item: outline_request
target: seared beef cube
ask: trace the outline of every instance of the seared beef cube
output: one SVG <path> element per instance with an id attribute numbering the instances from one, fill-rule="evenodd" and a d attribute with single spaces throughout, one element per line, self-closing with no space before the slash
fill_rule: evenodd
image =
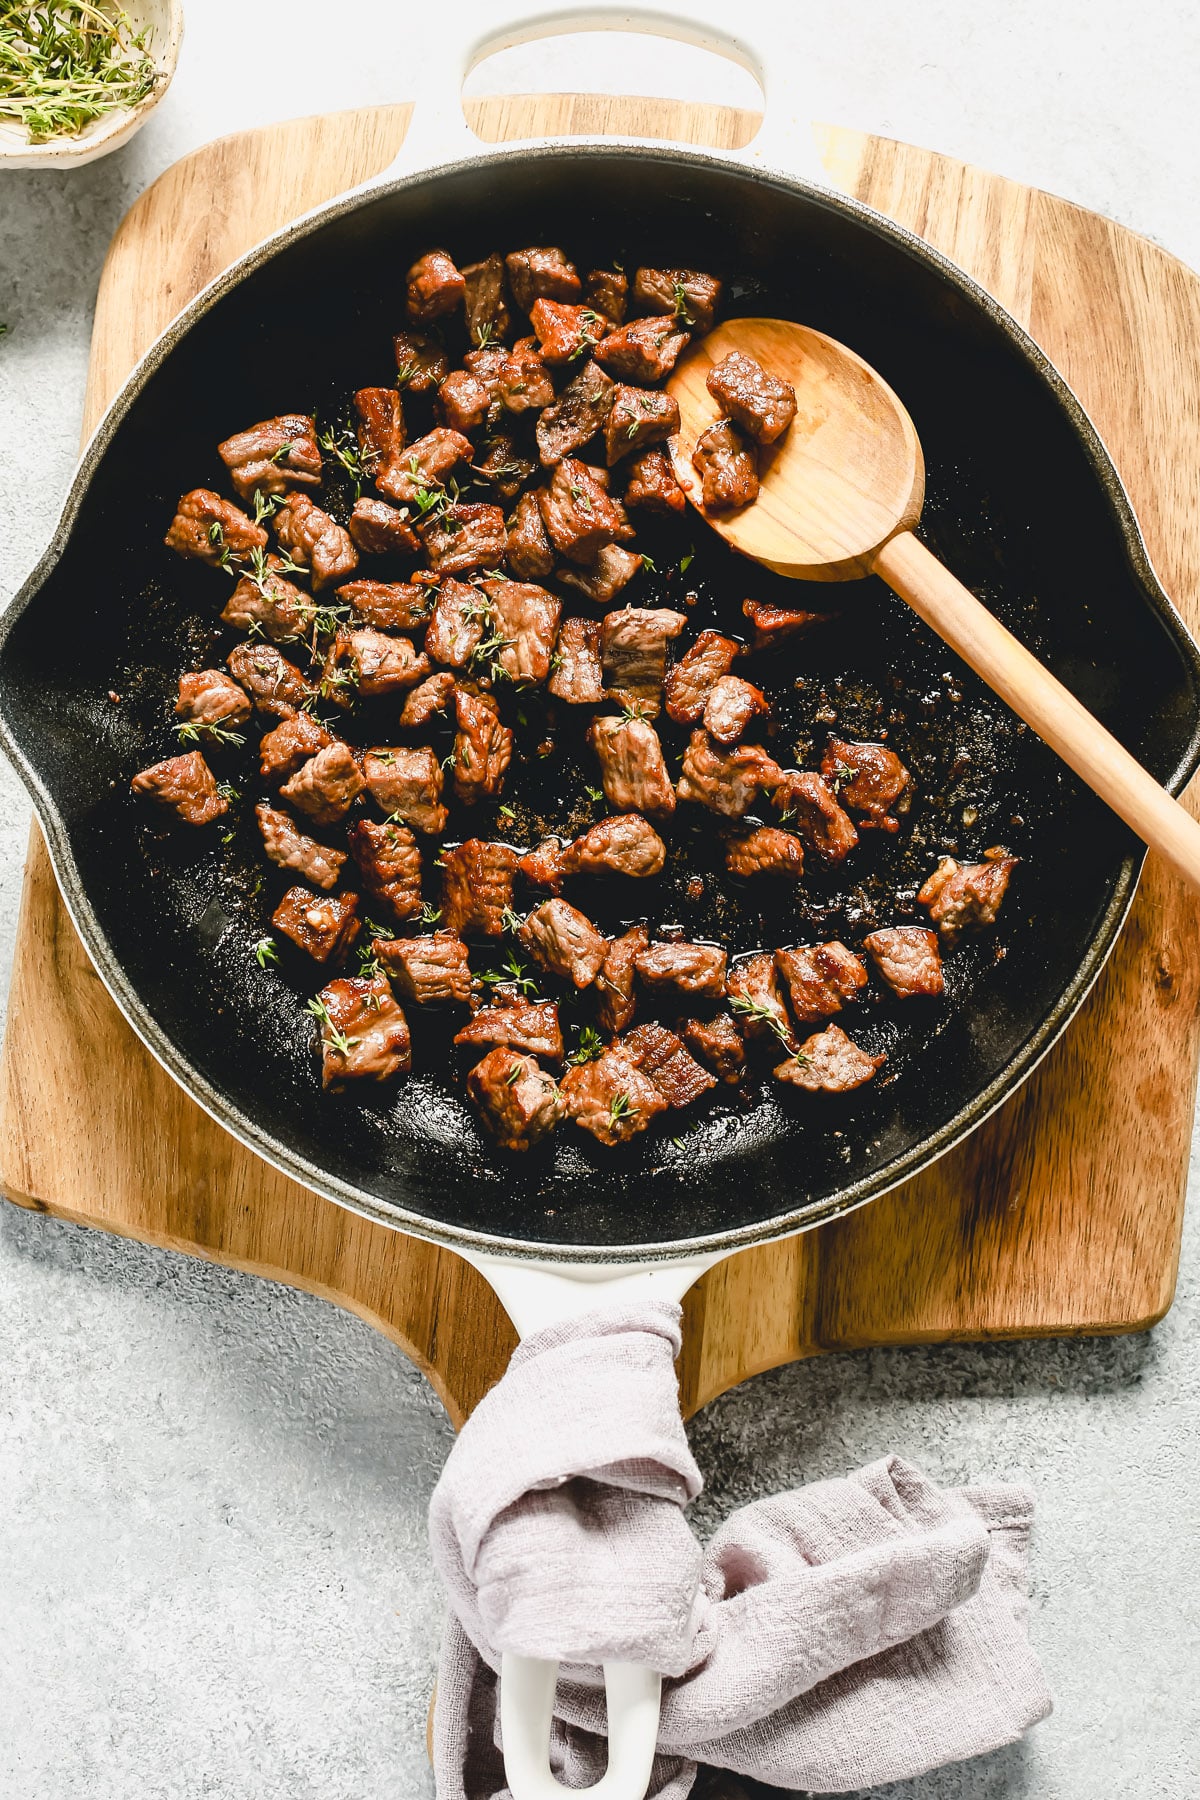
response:
<path id="1" fill-rule="evenodd" d="M 830 620 L 835 614 L 809 612 L 771 606 L 748 598 L 743 603 L 742 609 L 752 629 L 750 648 L 753 652 L 773 648 L 776 644 L 793 635 L 805 635 L 816 627 Z"/>
<path id="2" fill-rule="evenodd" d="M 619 1053 L 652 1081 L 672 1108 L 681 1109 L 717 1085 L 713 1076 L 700 1066 L 684 1047 L 675 1033 L 657 1023 L 647 1022 L 634 1029 L 619 1045 Z"/>
<path id="3" fill-rule="evenodd" d="M 757 746 L 745 745 L 730 750 L 714 744 L 703 730 L 692 733 L 683 761 L 682 773 L 677 788 L 678 798 L 696 802 L 725 817 L 740 818 L 753 807 L 760 793 L 777 785 L 783 778 L 783 772 L 764 750 Z"/>
<path id="4" fill-rule="evenodd" d="M 536 247 L 509 253 L 505 260 L 511 292 L 517 305 L 528 315 L 537 300 L 546 299 L 562 302 L 572 302 L 581 299 L 582 287 L 578 273 L 559 247 Z"/>
<path id="5" fill-rule="evenodd" d="M 400 505 L 412 507 L 418 505 L 418 492 L 438 488 L 461 462 L 470 460 L 474 450 L 468 437 L 459 432 L 439 425 L 408 446 L 402 456 L 382 471 L 376 482 L 377 488 Z"/>
<path id="6" fill-rule="evenodd" d="M 415 394 L 429 392 L 438 386 L 447 373 L 448 363 L 444 349 L 436 337 L 417 331 L 405 330 L 396 334 L 393 340 L 397 370 L 397 387 Z"/>
<path id="7" fill-rule="evenodd" d="M 404 512 L 376 499 L 363 497 L 355 502 L 348 524 L 350 537 L 361 552 L 368 555 L 415 555 L 421 546 Z"/>
<path id="8" fill-rule="evenodd" d="M 585 566 L 561 566 L 558 572 L 558 579 L 598 605 L 608 606 L 642 567 L 642 557 L 614 543 L 602 546 Z"/>
<path id="9" fill-rule="evenodd" d="M 701 718 L 709 695 L 718 681 L 728 673 L 740 652 L 740 647 L 735 641 L 714 630 L 705 629 L 667 674 L 665 680 L 665 705 L 668 715 L 678 723 L 697 724 Z"/>
<path id="10" fill-rule="evenodd" d="M 424 626 L 430 617 L 433 599 L 426 588 L 407 583 L 387 583 L 370 580 L 358 580 L 344 585 L 337 590 L 338 601 L 351 607 L 356 616 L 367 624 L 381 631 L 409 632 Z"/>
<path id="11" fill-rule="evenodd" d="M 290 494 L 274 516 L 274 525 L 279 542 L 297 565 L 310 570 L 314 590 L 345 580 L 358 565 L 358 553 L 347 531 L 303 494 Z"/>
<path id="12" fill-rule="evenodd" d="M 320 963 L 341 964 L 362 929 L 357 915 L 358 897 L 352 894 L 318 896 L 302 886 L 294 886 L 286 891 L 272 915 L 271 924 Z"/>
<path id="13" fill-rule="evenodd" d="M 796 831 L 810 848 L 827 864 L 841 863 L 858 842 L 858 832 L 822 777 L 814 772 L 787 771 L 781 774 L 774 796 L 774 803 L 781 811 L 785 822 L 793 822 Z"/>
<path id="14" fill-rule="evenodd" d="M 553 402 L 555 395 L 553 382 L 543 363 L 535 338 L 522 338 L 509 350 L 500 345 L 468 353 L 464 360 L 466 370 L 488 389 L 489 395 L 506 412 L 516 415 L 532 410 L 540 410 Z"/>
<path id="15" fill-rule="evenodd" d="M 587 274 L 585 288 L 585 301 L 614 325 L 621 325 L 625 318 L 628 295 L 628 278 L 624 272 L 616 269 L 593 269 Z"/>
<path id="16" fill-rule="evenodd" d="M 861 960 L 837 940 L 822 945 L 806 946 L 793 950 L 777 950 L 775 958 L 777 968 L 786 983 L 792 1010 L 797 1022 L 802 1024 L 819 1022 L 841 1011 L 844 1001 L 853 999 L 858 991 L 867 985 L 867 971 Z"/>
<path id="17" fill-rule="evenodd" d="M 431 935 L 408 938 L 377 939 L 372 942 L 372 952 L 386 972 L 394 988 L 405 1001 L 422 1005 L 447 1002 L 468 1003 L 472 991 L 467 948 L 454 932 L 440 930 Z"/>
<path id="18" fill-rule="evenodd" d="M 636 319 L 610 332 L 596 349 L 596 359 L 615 376 L 638 386 L 661 382 L 672 371 L 679 356 L 690 340 L 690 335 L 673 316 Z"/>
<path id="19" fill-rule="evenodd" d="M 668 609 L 629 607 L 607 613 L 602 622 L 602 665 L 606 687 L 613 698 L 646 716 L 656 715 L 660 709 L 666 666 L 666 649 L 668 642 L 679 636 L 687 623 L 686 615 Z"/>
<path id="20" fill-rule="evenodd" d="M 182 822 L 197 826 L 206 824 L 228 812 L 228 802 L 218 790 L 217 784 L 201 752 L 193 751 L 157 763 L 136 774 L 131 783 L 133 794 L 153 800 L 162 807 L 173 810 Z"/>
<path id="21" fill-rule="evenodd" d="M 257 490 L 269 495 L 283 493 L 289 489 L 319 486 L 322 475 L 322 459 L 315 435 L 315 421 L 308 415 L 284 415 L 263 421 L 227 439 L 218 446 L 218 452 L 229 470 L 232 484 L 243 499 L 252 499 Z"/>
<path id="22" fill-rule="evenodd" d="M 546 405 L 537 422 L 536 436 L 540 458 L 544 466 L 553 467 L 587 443 L 604 425 L 612 408 L 616 385 L 606 373 L 589 361 L 564 388 L 556 401 Z"/>
<path id="23" fill-rule="evenodd" d="M 497 566 L 506 554 L 507 536 L 503 512 L 498 506 L 476 503 L 457 503 L 432 516 L 418 528 L 432 568 L 440 574 L 457 574 L 470 570 Z"/>
<path id="24" fill-rule="evenodd" d="M 289 661 L 271 644 L 247 643 L 236 646 L 227 659 L 227 665 L 233 677 L 250 696 L 257 710 L 281 718 L 289 717 L 300 708 L 315 692 L 296 666 Z"/>
<path id="25" fill-rule="evenodd" d="M 671 313 L 684 325 L 704 333 L 712 328 L 723 285 L 718 278 L 690 268 L 643 268 L 636 269 L 632 291 L 632 299 L 637 311 L 659 315 Z"/>
<path id="26" fill-rule="evenodd" d="M 442 802 L 443 774 L 436 752 L 427 746 L 367 750 L 363 756 L 362 769 L 368 791 L 383 812 L 426 834 L 437 834 L 444 830 L 448 814 Z"/>
<path id="27" fill-rule="evenodd" d="M 299 830 L 289 815 L 264 803 L 259 803 L 254 810 L 263 839 L 265 855 L 273 864 L 301 875 L 313 885 L 325 890 L 333 889 L 347 859 L 345 853 L 322 845 Z"/>
<path id="28" fill-rule="evenodd" d="M 548 486 L 539 492 L 539 503 L 548 536 L 557 550 L 577 562 L 587 564 L 602 546 L 632 535 L 624 508 L 605 491 L 591 467 L 575 458 L 567 458 L 556 468 Z"/>
<path id="29" fill-rule="evenodd" d="M 729 420 L 722 420 L 707 428 L 698 438 L 692 454 L 692 463 L 702 477 L 702 497 L 704 508 L 715 511 L 737 508 L 753 502 L 760 492 L 755 452 Z"/>
<path id="30" fill-rule="evenodd" d="M 407 279 L 407 308 L 410 318 L 419 323 L 426 323 L 454 312 L 465 297 L 465 279 L 447 252 L 436 248 L 421 257 L 409 268 Z"/>
<path id="31" fill-rule="evenodd" d="M 530 310 L 531 323 L 539 341 L 541 360 L 548 366 L 567 365 L 590 353 L 608 329 L 608 321 L 592 308 L 542 299 L 534 302 Z"/>
<path id="32" fill-rule="evenodd" d="M 771 444 L 778 440 L 793 422 L 797 408 L 794 388 L 788 383 L 770 374 L 753 358 L 735 350 L 728 354 L 708 373 L 706 387 L 720 408 L 760 444 Z"/>
<path id="33" fill-rule="evenodd" d="M 353 401 L 359 420 L 357 436 L 363 472 L 372 479 L 399 456 L 405 446 L 407 435 L 401 398 L 398 390 L 393 387 L 365 387 L 354 394 Z"/>
<path id="34" fill-rule="evenodd" d="M 893 833 L 898 830 L 898 820 L 889 814 L 898 801 L 904 801 L 898 810 L 906 810 L 907 801 L 903 800 L 910 783 L 909 773 L 895 753 L 880 743 L 848 741 L 831 735 L 822 759 L 821 772 L 827 783 L 837 792 L 842 805 L 860 816 L 860 829 L 878 828 Z"/>
<path id="35" fill-rule="evenodd" d="M 536 684 L 547 680 L 557 634 L 562 602 L 539 586 L 495 578 L 480 583 L 491 607 L 490 631 L 505 640 L 495 659 L 499 667 L 513 683 Z"/>
<path id="36" fill-rule="evenodd" d="M 708 1021 L 688 1020 L 681 1027 L 684 1043 L 725 1082 L 732 1085 L 741 1081 L 745 1065 L 745 1052 L 742 1036 L 732 1017 L 727 1014 L 720 1014 Z"/>
<path id="37" fill-rule="evenodd" d="M 600 761 L 602 783 L 608 804 L 616 811 L 667 814 L 674 811 L 676 800 L 657 733 L 652 725 L 642 719 L 600 715 L 593 722 L 587 733 Z"/>
<path id="38" fill-rule="evenodd" d="M 564 874 L 617 873 L 638 879 L 660 874 L 665 862 L 665 844 L 648 821 L 635 812 L 606 818 L 574 841 L 564 853 Z"/>
<path id="39" fill-rule="evenodd" d="M 945 987 L 937 933 L 920 926 L 903 926 L 878 930 L 864 938 L 863 943 L 887 985 L 899 998 L 940 995 Z"/>
<path id="40" fill-rule="evenodd" d="M 354 755 L 346 744 L 335 740 L 300 767 L 281 788 L 281 795 L 320 826 L 336 823 L 344 816 L 365 785 Z"/>
<path id="41" fill-rule="evenodd" d="M 723 997 L 726 991 L 727 954 L 723 949 L 703 944 L 665 942 L 653 944 L 638 953 L 634 963 L 638 977 L 653 991 L 674 990 L 685 996 Z"/>
<path id="42" fill-rule="evenodd" d="M 450 371 L 438 390 L 438 407 L 440 416 L 445 426 L 461 434 L 467 434 L 481 429 L 487 422 L 494 403 L 493 392 L 473 375 L 464 369 Z"/>
<path id="43" fill-rule="evenodd" d="M 507 337 L 511 322 L 505 295 L 505 263 L 499 253 L 493 253 L 485 260 L 464 267 L 464 307 L 468 339 L 474 345 L 481 345 Z"/>
<path id="44" fill-rule="evenodd" d="M 467 1094 L 480 1112 L 481 1120 L 502 1150 L 528 1151 L 554 1128 L 562 1114 L 562 1099 L 554 1079 L 532 1057 L 497 1046 L 467 1076 Z"/>
<path id="45" fill-rule="evenodd" d="M 963 931 L 993 925 L 1004 897 L 1012 871 L 1018 860 L 999 847 L 984 851 L 985 862 L 961 865 L 953 858 L 944 856 L 918 892 L 918 901 L 929 908 L 931 919 L 951 947 Z"/>
<path id="46" fill-rule="evenodd" d="M 511 761 L 513 732 L 500 722 L 497 703 L 490 695 L 469 693 L 460 688 L 454 693 L 457 730 L 454 745 L 454 784 L 456 796 L 462 804 L 473 805 L 483 798 L 494 798 L 502 791 L 504 775 Z"/>
<path id="47" fill-rule="evenodd" d="M 537 496 L 533 493 L 525 493 L 518 501 L 506 536 L 506 560 L 514 575 L 524 580 L 540 580 L 550 575 L 554 569 L 555 557 L 543 523 Z"/>
<path id="48" fill-rule="evenodd" d="M 366 697 L 378 697 L 411 687 L 430 673 L 430 661 L 426 655 L 417 652 L 411 638 L 380 632 L 370 625 L 338 630 L 328 654 L 324 680 L 336 693 L 338 672 L 345 670 L 351 674 L 353 688 Z"/>
<path id="49" fill-rule="evenodd" d="M 562 1081 L 561 1090 L 567 1117 L 596 1137 L 601 1144 L 611 1147 L 629 1140 L 646 1129 L 653 1118 L 667 1109 L 667 1101 L 653 1082 L 616 1051 L 606 1051 L 598 1060 L 569 1068 Z"/>
<path id="50" fill-rule="evenodd" d="M 252 550 L 265 548 L 268 534 L 236 506 L 210 490 L 199 488 L 182 495 L 164 541 L 166 545 L 186 557 L 202 560 L 215 566 L 247 560 Z"/>
<path id="51" fill-rule="evenodd" d="M 578 990 L 594 983 L 605 960 L 607 941 L 584 914 L 564 900 L 554 897 L 542 903 L 527 915 L 517 935 L 521 943 L 541 966 L 564 980 L 570 980 Z"/>
<path id="52" fill-rule="evenodd" d="M 769 714 L 770 708 L 765 696 L 757 686 L 738 677 L 726 674 L 716 681 L 705 703 L 703 718 L 705 728 L 713 739 L 725 745 L 737 742 L 756 716 Z"/>
<path id="53" fill-rule="evenodd" d="M 676 477 L 670 457 L 662 446 L 655 446 L 640 453 L 629 466 L 628 477 L 624 498 L 627 507 L 643 507 L 648 510 L 678 514 L 686 510 L 687 498 Z"/>
<path id="54" fill-rule="evenodd" d="M 461 845 L 443 852 L 442 893 L 442 922 L 448 929 L 465 937 L 500 937 L 504 930 L 504 914 L 512 907 L 514 874 L 519 862 L 518 853 L 505 844 L 470 838 Z"/>
<path id="55" fill-rule="evenodd" d="M 626 1031 L 636 1012 L 635 986 L 636 958 L 649 944 L 648 931 L 644 925 L 637 925 L 610 942 L 595 985 L 598 997 L 596 1016 L 599 1028 L 615 1034 Z"/>
<path id="56" fill-rule="evenodd" d="M 448 672 L 439 672 L 429 677 L 412 690 L 407 697 L 399 719 L 400 727 L 407 729 L 421 729 L 437 714 L 446 710 L 455 694 L 455 677 Z"/>
<path id="57" fill-rule="evenodd" d="M 812 1092 L 842 1093 L 854 1090 L 871 1080 L 887 1058 L 884 1054 L 873 1057 L 863 1051 L 836 1025 L 832 1025 L 803 1041 L 797 1053 L 774 1069 L 776 1079 Z"/>
<path id="58" fill-rule="evenodd" d="M 668 393 L 622 384 L 618 384 L 605 426 L 606 460 L 610 468 L 623 457 L 669 437 L 679 430 L 680 414 L 677 402 Z"/>
<path id="59" fill-rule="evenodd" d="M 792 834 L 774 827 L 759 827 L 744 835 L 728 839 L 725 846 L 725 866 L 733 874 L 742 878 L 749 878 L 760 874 L 781 875 L 798 881 L 803 875 L 803 848 L 799 839 Z"/>
<path id="60" fill-rule="evenodd" d="M 793 1052 L 797 1046 L 783 1000 L 774 956 L 769 952 L 760 952 L 733 964 L 728 970 L 727 987 L 731 1008 L 745 1034 L 752 1037 L 773 1036 Z"/>
<path id="61" fill-rule="evenodd" d="M 185 674 L 180 677 L 175 712 L 178 718 L 195 727 L 213 726 L 231 729 L 244 724 L 250 719 L 252 708 L 242 688 L 221 671 L 209 669 Z"/>
<path id="62" fill-rule="evenodd" d="M 454 1038 L 455 1045 L 481 1046 L 498 1045 L 557 1060 L 562 1060 L 564 1050 L 557 1005 L 551 1002 L 516 1001 L 509 1005 L 482 1008 Z"/>
<path id="63" fill-rule="evenodd" d="M 270 554 L 263 559 L 261 574 L 244 574 L 238 581 L 221 615 L 222 622 L 236 629 L 250 631 L 257 627 L 259 632 L 275 642 L 290 642 L 304 636 L 313 616 L 313 602 L 301 589 L 283 576 L 281 570 L 286 566 L 280 558 Z"/>
<path id="64" fill-rule="evenodd" d="M 561 623 L 548 686 L 549 692 L 562 701 L 575 704 L 596 704 L 603 698 L 604 692 L 600 653 L 601 622 L 578 617 L 569 617 Z"/>
<path id="65" fill-rule="evenodd" d="M 567 872 L 564 861 L 565 851 L 560 839 L 551 837 L 544 840 L 534 850 L 521 854 L 519 867 L 522 877 L 533 886 L 549 888 L 555 894 L 560 893 L 563 880 Z"/>
<path id="66" fill-rule="evenodd" d="M 512 501 L 517 498 L 522 488 L 536 472 L 537 466 L 533 461 L 520 455 L 512 438 L 503 433 L 488 439 L 472 465 L 473 472 L 491 483 L 500 499 Z"/>
<path id="67" fill-rule="evenodd" d="M 411 1041 L 406 1019 L 383 975 L 372 978 L 340 978 L 323 988 L 317 1000 L 320 1008 L 323 1087 L 338 1088 L 347 1079 L 370 1079 L 381 1082 L 411 1069 Z"/>
<path id="68" fill-rule="evenodd" d="M 390 908 L 401 922 L 417 916 L 422 911 L 420 851 L 413 833 L 404 825 L 390 820 L 382 824 L 360 818 L 349 828 L 348 843 L 365 885 L 372 897 Z"/>
<path id="69" fill-rule="evenodd" d="M 261 773 L 265 780 L 278 781 L 285 779 L 321 750 L 335 741 L 331 733 L 309 713 L 301 711 L 293 714 L 263 736 L 260 743 Z"/>
<path id="70" fill-rule="evenodd" d="M 425 651 L 436 661 L 457 669 L 466 668 L 483 638 L 487 612 L 486 605 L 475 587 L 447 578 L 437 591 L 432 614 L 425 638 Z"/>

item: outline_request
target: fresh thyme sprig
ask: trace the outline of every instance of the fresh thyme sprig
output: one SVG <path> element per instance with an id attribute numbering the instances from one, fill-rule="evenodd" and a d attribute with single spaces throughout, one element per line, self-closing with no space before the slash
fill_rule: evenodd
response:
<path id="1" fill-rule="evenodd" d="M 615 1095 L 610 1106 L 609 1121 L 610 1128 L 614 1128 L 623 1120 L 631 1118 L 639 1113 L 641 1109 L 631 1104 L 628 1094 L 623 1092 Z"/>
<path id="2" fill-rule="evenodd" d="M 538 997 L 537 981 L 526 974 L 526 967 L 517 957 L 514 951 L 510 951 L 504 968 L 500 970 L 491 970 L 483 972 L 479 975 L 479 980 L 489 986 L 511 986 L 527 996 Z"/>
<path id="3" fill-rule="evenodd" d="M 360 497 L 363 483 L 373 476 L 375 459 L 371 457 L 371 467 L 367 467 L 368 461 L 355 434 L 347 427 L 339 427 L 336 432 L 331 426 L 318 436 L 318 446 L 343 467 L 354 483 L 354 496 L 356 500 Z"/>
<path id="4" fill-rule="evenodd" d="M 793 1048 L 794 1037 L 785 1019 L 781 1018 L 776 1010 L 764 1002 L 755 1000 L 748 996 L 730 996 L 730 1005 L 732 1010 L 756 1022 L 762 1023 L 775 1035 L 794 1061 L 801 1065 L 807 1064 L 811 1059 L 800 1048 Z"/>
<path id="5" fill-rule="evenodd" d="M 116 7 L 84 0 L 4 0 L 0 8 L 0 116 L 23 124 L 33 144 L 58 136 L 77 136 L 88 124 L 114 110 L 135 107 L 153 90 L 158 73 L 147 51 L 148 31 L 135 32 L 129 18 Z"/>
<path id="6" fill-rule="evenodd" d="M 215 744 L 239 747 L 245 744 L 245 737 L 242 733 L 222 727 L 219 723 L 211 723 L 203 720 L 178 723 L 173 728 L 180 738 L 181 742 L 188 744 L 197 744 L 206 739 Z"/>
<path id="7" fill-rule="evenodd" d="M 265 969 L 269 966 L 278 963 L 278 952 L 274 939 L 268 935 L 255 942 L 252 948 L 255 959 L 261 969 Z"/>
<path id="8" fill-rule="evenodd" d="M 357 1038 L 349 1037 L 334 1025 L 325 1003 L 315 996 L 307 1002 L 307 1009 L 319 1022 L 330 1045 L 344 1057 L 348 1058 L 352 1046 L 358 1042 Z"/>
<path id="9" fill-rule="evenodd" d="M 601 1057 L 604 1047 L 603 1040 L 599 1032 L 592 1026 L 586 1025 L 581 1028 L 579 1045 L 565 1059 L 568 1064 L 579 1066 Z"/>

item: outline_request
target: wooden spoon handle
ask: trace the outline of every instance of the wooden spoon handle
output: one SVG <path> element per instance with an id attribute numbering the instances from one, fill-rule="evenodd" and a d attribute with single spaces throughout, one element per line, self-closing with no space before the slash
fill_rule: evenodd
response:
<path id="1" fill-rule="evenodd" d="M 1193 889 L 1200 890 L 1200 824 L 1172 798 L 1085 707 L 956 579 L 910 531 L 889 539 L 873 560 L 876 572 L 1152 849 L 1156 850 Z"/>

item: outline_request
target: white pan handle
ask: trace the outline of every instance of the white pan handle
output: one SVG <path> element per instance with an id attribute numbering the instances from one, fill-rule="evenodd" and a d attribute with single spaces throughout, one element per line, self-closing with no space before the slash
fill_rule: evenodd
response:
<path id="1" fill-rule="evenodd" d="M 406 69 L 416 76 L 412 118 L 405 141 L 383 180 L 486 154 L 492 149 L 467 128 L 462 109 L 462 83 L 477 64 L 498 51 L 546 37 L 601 31 L 643 34 L 689 43 L 723 56 L 748 70 L 764 91 L 764 118 L 751 144 L 736 152 L 714 152 L 739 163 L 781 169 L 821 184 L 825 181 L 812 133 L 813 118 L 807 64 L 798 49 L 799 30 L 776 14 L 774 33 L 760 8 L 751 22 L 730 23 L 728 0 L 659 0 L 658 5 L 568 4 L 546 0 L 524 0 L 501 22 L 493 0 L 446 0 L 405 25 Z"/>
<path id="2" fill-rule="evenodd" d="M 560 1800 L 567 1791 L 550 1771 L 549 1750 L 558 1667 L 554 1663 L 505 1653 L 500 1676 L 501 1729 L 506 1783 L 514 1800 Z M 608 1765 L 602 1779 L 586 1789 L 568 1791 L 595 1800 L 643 1800 L 649 1785 L 656 1748 L 661 1694 L 661 1675 L 646 1667 L 625 1663 L 605 1664 L 604 1670 L 608 1720 Z"/>

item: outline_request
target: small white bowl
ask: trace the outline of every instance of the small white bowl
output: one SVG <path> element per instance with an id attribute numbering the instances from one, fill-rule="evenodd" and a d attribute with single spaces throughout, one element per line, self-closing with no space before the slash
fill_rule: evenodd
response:
<path id="1" fill-rule="evenodd" d="M 139 129 L 166 92 L 176 68 L 183 31 L 182 0 L 123 0 L 123 8 L 137 33 L 150 28 L 147 52 L 158 68 L 152 90 L 135 107 L 117 108 L 93 121 L 77 136 L 62 136 L 31 144 L 24 127 L 0 120 L 0 168 L 44 168 L 82 165 L 109 153 L 130 139 Z"/>

